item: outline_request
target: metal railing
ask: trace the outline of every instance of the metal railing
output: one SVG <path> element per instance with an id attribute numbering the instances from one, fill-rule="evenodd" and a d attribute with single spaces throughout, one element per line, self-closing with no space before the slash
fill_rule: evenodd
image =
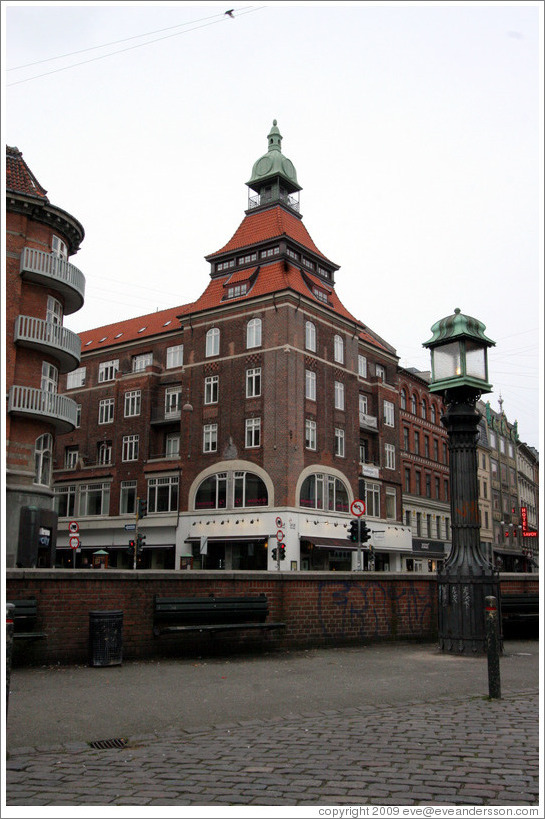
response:
<path id="1" fill-rule="evenodd" d="M 18 315 L 16 323 L 14 340 L 41 345 L 45 345 L 65 353 L 79 362 L 81 357 L 81 339 L 75 333 L 64 327 L 32 316 Z"/>
<path id="2" fill-rule="evenodd" d="M 85 290 L 85 278 L 81 271 L 72 264 L 52 253 L 48 253 L 33 248 L 25 247 L 21 256 L 20 273 L 28 272 L 49 278 L 66 285 L 79 294 L 83 303 Z"/>
<path id="3" fill-rule="evenodd" d="M 250 197 L 248 199 L 248 209 L 252 209 L 276 201 L 281 201 L 297 212 L 299 212 L 300 204 L 296 198 L 292 196 L 284 194 L 276 194 L 267 196 L 266 195 Z"/>
<path id="4" fill-rule="evenodd" d="M 13 386 L 9 388 L 8 403 L 8 412 L 29 415 L 41 416 L 59 423 L 61 427 L 75 428 L 77 420 L 77 403 L 66 396 L 36 388 L 21 386 Z"/>

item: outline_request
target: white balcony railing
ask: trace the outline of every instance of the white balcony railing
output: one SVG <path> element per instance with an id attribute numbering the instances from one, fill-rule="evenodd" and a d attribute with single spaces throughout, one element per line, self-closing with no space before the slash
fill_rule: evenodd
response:
<path id="1" fill-rule="evenodd" d="M 29 416 L 38 416 L 54 424 L 59 432 L 69 431 L 76 427 L 77 417 L 77 403 L 66 396 L 36 388 L 21 386 L 13 386 L 9 388 L 8 403 L 8 412 L 13 414 Z"/>
<path id="2" fill-rule="evenodd" d="M 51 287 L 58 289 L 65 295 L 65 314 L 73 313 L 83 305 L 85 289 L 85 278 L 79 269 L 67 261 L 52 253 L 48 253 L 32 248 L 25 247 L 21 256 L 20 272 L 32 280 L 48 279 Z"/>
<path id="3" fill-rule="evenodd" d="M 377 417 L 361 412 L 359 414 L 359 420 L 360 426 L 366 427 L 372 429 L 377 429 Z"/>
<path id="4" fill-rule="evenodd" d="M 66 372 L 76 367 L 81 357 L 81 339 L 74 333 L 61 325 L 57 325 L 35 317 L 20 315 L 16 321 L 14 340 L 27 346 L 33 346 L 39 348 L 48 348 L 59 360 L 61 372 Z"/>

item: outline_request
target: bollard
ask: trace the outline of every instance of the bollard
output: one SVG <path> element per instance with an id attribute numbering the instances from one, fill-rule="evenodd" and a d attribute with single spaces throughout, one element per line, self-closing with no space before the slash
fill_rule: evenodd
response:
<path id="1" fill-rule="evenodd" d="M 485 626 L 488 666 L 489 698 L 501 698 L 500 665 L 499 661 L 500 653 L 499 624 L 497 606 L 497 599 L 493 596 L 487 596 L 485 599 Z"/>
<path id="2" fill-rule="evenodd" d="M 6 603 L 6 719 L 7 717 L 9 701 L 10 682 L 12 658 L 13 636 L 14 625 L 12 617 L 12 612 L 15 607 L 12 603 Z"/>

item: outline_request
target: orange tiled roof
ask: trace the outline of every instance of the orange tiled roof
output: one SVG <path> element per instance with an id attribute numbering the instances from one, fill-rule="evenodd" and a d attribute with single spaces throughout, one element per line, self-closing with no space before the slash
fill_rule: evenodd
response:
<path id="1" fill-rule="evenodd" d="M 118 322 L 79 333 L 82 343 L 82 352 L 91 352 L 101 348 L 105 348 L 116 345 L 169 332 L 180 327 L 177 316 L 190 312 L 193 304 L 187 304 Z"/>
<path id="2" fill-rule="evenodd" d="M 23 159 L 22 153 L 15 147 L 6 146 L 6 191 L 20 193 L 36 197 L 48 202 L 47 192 L 40 184 Z"/>
<path id="3" fill-rule="evenodd" d="M 300 219 L 286 211 L 287 210 L 278 205 L 270 209 L 247 214 L 231 239 L 219 250 L 207 256 L 207 260 L 212 259 L 217 255 L 247 247 L 266 240 L 288 236 L 321 257 L 327 259 L 316 246 L 306 228 Z"/>

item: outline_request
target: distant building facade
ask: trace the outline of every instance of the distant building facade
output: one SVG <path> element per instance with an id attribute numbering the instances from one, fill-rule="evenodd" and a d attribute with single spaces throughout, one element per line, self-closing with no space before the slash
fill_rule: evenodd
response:
<path id="1" fill-rule="evenodd" d="M 78 426 L 77 404 L 58 390 L 60 378 L 79 364 L 81 351 L 81 339 L 63 326 L 63 317 L 81 308 L 84 300 L 85 280 L 83 275 L 69 260 L 77 251 L 84 236 L 83 228 L 75 218 L 49 201 L 46 190 L 40 185 L 17 148 L 7 147 L 6 164 L 6 375 L 7 397 L 6 432 L 6 566 L 49 566 L 54 564 L 57 519 L 53 511 L 53 455 L 56 436 Z"/>

